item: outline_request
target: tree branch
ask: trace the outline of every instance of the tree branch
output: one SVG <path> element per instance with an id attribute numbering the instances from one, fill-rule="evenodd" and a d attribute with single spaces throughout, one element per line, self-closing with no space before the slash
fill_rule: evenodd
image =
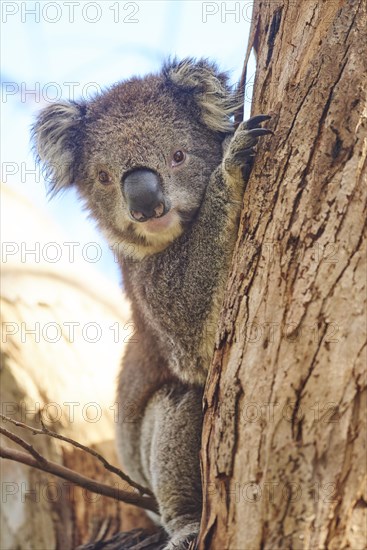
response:
<path id="1" fill-rule="evenodd" d="M 44 457 L 34 449 L 34 447 L 21 438 L 15 434 L 0 426 L 0 432 L 11 440 L 18 444 L 30 453 L 38 463 L 45 463 L 46 461 L 45 457 Z"/>
<path id="2" fill-rule="evenodd" d="M 119 476 L 124 481 L 128 483 L 132 487 L 138 490 L 141 495 L 145 494 L 154 497 L 153 493 L 148 489 L 135 482 L 128 476 L 118 468 L 109 463 L 103 456 L 96 451 L 72 439 L 52 431 L 45 426 L 41 418 L 40 418 L 42 429 L 35 428 L 6 416 L 0 413 L 0 418 L 5 421 L 8 421 L 21 428 L 30 431 L 34 435 L 47 435 L 56 439 L 58 439 L 68 443 L 90 454 L 99 460 L 107 470 Z M 33 452 L 18 441 L 17 442 L 37 458 L 33 453 Z M 35 453 L 36 451 L 30 446 Z M 41 455 L 37 455 L 42 459 Z M 10 439 L 12 439 L 9 435 Z"/>
<path id="3" fill-rule="evenodd" d="M 92 492 L 149 510 L 157 513 L 158 509 L 157 504 L 154 498 L 149 496 L 145 497 L 97 482 L 92 479 L 82 475 L 68 468 L 48 460 L 41 456 L 41 458 L 36 458 L 27 453 L 6 447 L 0 448 L 0 457 L 18 462 L 49 473 L 78 485 Z M 18 444 L 23 446 L 23 442 Z M 15 441 L 13 437 L 10 438 Z"/>

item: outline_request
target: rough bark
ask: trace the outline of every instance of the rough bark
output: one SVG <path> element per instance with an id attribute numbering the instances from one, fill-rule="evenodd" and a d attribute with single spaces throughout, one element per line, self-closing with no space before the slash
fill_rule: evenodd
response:
<path id="1" fill-rule="evenodd" d="M 366 548 L 365 436 L 366 432 L 365 325 L 366 157 L 367 21 L 364 1 L 255 1 L 250 43 L 257 51 L 257 68 L 252 113 L 272 113 L 271 127 L 275 133 L 265 149 L 262 143 L 245 194 L 243 214 L 211 371 L 206 391 L 202 460 L 204 484 L 204 507 L 200 549 L 265 549 Z"/>

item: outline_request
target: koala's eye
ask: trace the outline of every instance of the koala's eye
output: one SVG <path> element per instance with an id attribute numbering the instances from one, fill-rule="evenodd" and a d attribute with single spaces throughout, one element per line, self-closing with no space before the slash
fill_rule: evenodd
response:
<path id="1" fill-rule="evenodd" d="M 185 153 L 181 150 L 177 150 L 173 155 L 172 160 L 172 166 L 176 166 L 180 164 L 184 161 L 186 157 Z"/>
<path id="2" fill-rule="evenodd" d="M 106 185 L 112 182 L 112 179 L 110 175 L 107 171 L 103 170 L 100 170 L 98 174 L 98 176 L 99 182 L 105 185 Z"/>

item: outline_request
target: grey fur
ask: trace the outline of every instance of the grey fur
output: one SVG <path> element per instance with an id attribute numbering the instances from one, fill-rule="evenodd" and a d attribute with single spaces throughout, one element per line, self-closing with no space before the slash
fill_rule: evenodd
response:
<path id="1" fill-rule="evenodd" d="M 112 245 L 121 244 L 121 266 L 126 292 L 131 301 L 138 342 L 128 345 L 119 379 L 118 398 L 122 408 L 130 404 L 134 411 L 134 419 L 121 417 L 117 432 L 118 445 L 123 465 L 130 475 L 153 490 L 160 506 L 160 521 L 171 537 L 167 549 L 184 549 L 198 533 L 201 511 L 199 455 L 201 428 L 201 398 L 214 345 L 215 329 L 235 241 L 243 191 L 242 169 L 251 159 L 258 136 L 271 131 L 259 132 L 258 125 L 269 117 L 260 117 L 241 124 L 235 133 L 230 117 L 237 105 L 236 95 L 229 88 L 226 77 L 211 62 L 188 60 L 168 62 L 159 74 L 129 80 L 117 85 L 85 104 L 53 104 L 41 113 L 34 127 L 35 148 L 49 175 L 51 189 L 56 191 L 73 184 Z M 171 205 L 170 226 L 159 231 L 131 219 L 124 196 L 123 179 L 133 168 L 151 169 L 158 175 L 163 190 Z M 178 150 L 185 151 L 186 159 L 180 166 L 172 166 L 172 154 Z M 108 184 L 100 183 L 101 170 L 108 173 Z"/>

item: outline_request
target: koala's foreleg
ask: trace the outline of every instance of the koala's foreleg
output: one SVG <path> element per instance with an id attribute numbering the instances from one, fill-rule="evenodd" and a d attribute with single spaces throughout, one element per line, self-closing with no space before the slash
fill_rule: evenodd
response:
<path id="1" fill-rule="evenodd" d="M 271 118 L 267 115 L 258 115 L 240 124 L 234 134 L 226 138 L 224 143 L 223 160 L 220 166 L 215 170 L 210 179 L 195 227 L 193 231 L 190 245 L 193 252 L 202 254 L 203 276 L 203 284 L 205 280 L 205 269 L 216 268 L 209 260 L 218 260 L 218 265 L 225 265 L 231 254 L 231 246 L 235 240 L 237 231 L 234 226 L 237 222 L 241 207 L 244 188 L 243 170 L 252 163 L 252 157 L 256 155 L 255 147 L 260 137 L 274 133 L 269 129 L 260 127 L 261 123 Z M 208 263 L 204 263 L 207 257 Z"/>
<path id="2" fill-rule="evenodd" d="M 160 520 L 170 537 L 166 550 L 180 550 L 187 549 L 188 543 L 198 535 L 200 524 L 202 499 L 201 488 L 199 456 L 202 426 L 202 389 L 189 387 L 179 384 L 172 386 L 163 386 L 151 399 L 144 413 L 141 436 L 141 454 L 142 464 L 146 478 L 150 480 L 150 484 L 159 504 Z"/>
<path id="3" fill-rule="evenodd" d="M 192 230 L 188 244 L 190 262 L 185 273 L 185 283 L 187 288 L 196 288 L 196 294 L 182 296 L 182 306 L 194 312 L 197 304 L 205 304 L 205 320 L 202 326 L 199 352 L 196 357 L 190 357 L 186 347 L 186 362 L 181 368 L 184 375 L 186 369 L 188 374 L 187 378 L 192 380 L 202 372 L 197 367 L 203 365 L 203 371 L 206 373 L 213 351 L 215 333 L 226 281 L 237 235 L 238 223 L 242 205 L 245 182 L 242 174 L 251 164 L 259 137 L 273 133 L 269 129 L 261 128 L 260 124 L 271 117 L 265 115 L 259 115 L 240 124 L 233 136 L 229 136 L 224 142 L 224 153 L 222 163 L 211 176 L 198 217 Z M 190 333 L 190 316 L 186 318 L 187 324 L 182 334 L 190 334 L 192 339 L 196 336 Z"/>

